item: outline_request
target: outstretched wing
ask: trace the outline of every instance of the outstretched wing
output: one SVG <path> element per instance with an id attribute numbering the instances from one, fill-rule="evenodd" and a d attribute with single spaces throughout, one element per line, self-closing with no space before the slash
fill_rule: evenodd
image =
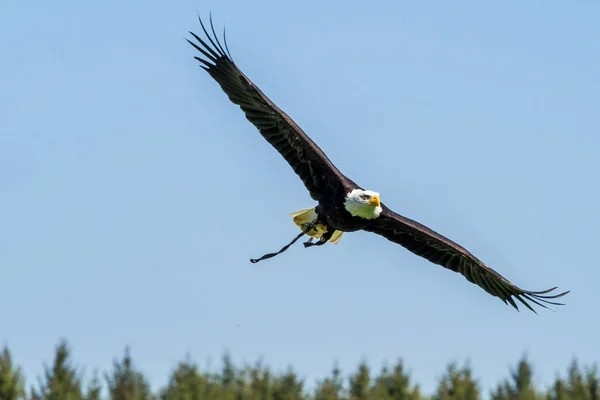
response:
<path id="1" fill-rule="evenodd" d="M 505 304 L 509 303 L 518 310 L 518 307 L 514 299 L 519 301 L 532 311 L 536 312 L 528 302 L 547 308 L 543 303 L 557 305 L 563 304 L 550 301 L 569 293 L 569 291 L 554 295 L 547 295 L 557 287 L 537 292 L 521 289 L 481 261 L 460 245 L 417 222 L 397 214 L 382 204 L 383 210 L 381 215 L 368 226 L 364 230 L 378 234 L 404 247 L 413 253 L 448 269 L 461 274 L 469 281 L 479 286 L 492 295 L 500 298 Z"/>
<path id="2" fill-rule="evenodd" d="M 286 113 L 280 109 L 252 82 L 241 71 L 233 61 L 228 48 L 224 32 L 223 35 L 225 49 L 221 44 L 216 35 L 211 21 L 212 38 L 199 17 L 200 23 L 205 35 L 211 45 L 192 32 L 189 33 L 196 39 L 197 43 L 187 40 L 204 57 L 194 57 L 201 63 L 201 67 L 207 71 L 217 82 L 233 103 L 240 106 L 246 117 L 259 131 L 262 135 L 284 158 L 303 182 L 314 200 L 319 200 L 327 184 L 332 184 L 331 180 L 343 181 L 344 177 L 323 152 Z"/>

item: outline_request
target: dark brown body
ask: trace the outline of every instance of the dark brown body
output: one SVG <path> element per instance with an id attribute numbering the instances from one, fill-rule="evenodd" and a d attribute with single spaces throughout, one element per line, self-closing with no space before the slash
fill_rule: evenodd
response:
<path id="1" fill-rule="evenodd" d="M 344 205 L 346 199 L 346 195 L 354 189 L 362 189 L 352 181 L 344 176 L 341 180 L 336 179 L 329 182 L 325 187 L 324 193 L 319 199 L 319 205 L 315 208 L 320 222 L 336 230 L 347 232 L 352 232 L 362 230 L 373 221 L 362 218 L 352 216 L 346 209 Z"/>

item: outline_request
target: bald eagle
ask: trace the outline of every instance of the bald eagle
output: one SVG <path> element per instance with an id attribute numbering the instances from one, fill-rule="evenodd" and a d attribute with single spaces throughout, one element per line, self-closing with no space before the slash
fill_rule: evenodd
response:
<path id="1" fill-rule="evenodd" d="M 267 141 L 275 148 L 299 177 L 317 206 L 289 214 L 294 222 L 302 231 L 292 242 L 277 253 L 272 253 L 251 261 L 256 262 L 280 253 L 305 234 L 311 237 L 304 243 L 305 247 L 322 245 L 328 242 L 338 244 L 343 233 L 362 230 L 374 233 L 402 246 L 411 252 L 432 262 L 464 276 L 468 281 L 477 285 L 490 294 L 519 310 L 515 299 L 534 312 L 530 302 L 548 309 L 544 304 L 565 305 L 550 300 L 563 296 L 570 291 L 557 294 L 550 294 L 556 287 L 542 291 L 530 291 L 519 288 L 455 242 L 419 223 L 396 213 L 382 203 L 378 192 L 365 190 L 339 171 L 326 155 L 291 118 L 268 98 L 235 64 L 228 49 L 226 37 L 223 30 L 223 46 L 217 37 L 210 18 L 211 36 L 198 16 L 202 30 L 206 36 L 204 40 L 194 33 L 189 32 L 197 42 L 186 39 L 201 55 L 194 57 L 218 84 L 233 103 L 239 106 L 247 118 Z"/>

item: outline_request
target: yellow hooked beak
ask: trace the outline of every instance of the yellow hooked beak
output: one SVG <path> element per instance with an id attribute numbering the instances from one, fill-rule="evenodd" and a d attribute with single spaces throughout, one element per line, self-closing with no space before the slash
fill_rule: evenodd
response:
<path id="1" fill-rule="evenodd" d="M 380 206 L 380 199 L 378 195 L 374 195 L 369 201 L 369 205 L 370 204 L 377 206 L 377 207 Z"/>

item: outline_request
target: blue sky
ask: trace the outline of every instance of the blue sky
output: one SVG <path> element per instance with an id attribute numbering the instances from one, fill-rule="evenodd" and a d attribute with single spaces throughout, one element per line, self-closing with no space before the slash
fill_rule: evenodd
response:
<path id="1" fill-rule="evenodd" d="M 448 362 L 469 360 L 486 393 L 526 351 L 536 366 L 535 382 L 545 385 L 576 356 L 583 363 L 599 362 L 598 280 L 599 211 L 600 85 L 600 3 L 589 1 L 471 1 L 381 2 L 179 1 L 136 2 L 5 2 L 0 8 L 1 61 L 0 66 L 0 262 L 2 273 L 0 341 L 9 345 L 32 384 L 61 336 L 70 340 L 77 363 L 105 370 L 128 344 L 136 361 L 156 387 L 165 383 L 169 370 L 188 353 L 203 365 L 211 358 L 213 367 L 227 348 L 237 362 L 253 362 L 259 357 L 278 370 L 291 364 L 310 382 L 329 373 L 335 359 L 348 374 L 362 358 L 378 369 L 383 361 L 402 357 L 425 392 L 431 392 Z M 194 60 L 194 50 L 184 41 L 188 30 L 199 31 L 196 11 L 207 17 L 211 9 L 216 27 L 227 26 L 229 48 L 240 68 L 303 127 L 345 174 L 366 188 L 379 191 L 385 203 L 398 212 L 423 223 L 458 242 L 521 287 L 538 291 L 555 285 L 572 291 L 557 312 L 519 313 L 456 274 L 440 268 L 373 234 L 346 234 L 339 245 L 305 249 L 299 244 L 280 257 L 253 265 L 247 260 L 278 248 L 298 233 L 287 213 L 314 205 L 298 178 Z"/>

